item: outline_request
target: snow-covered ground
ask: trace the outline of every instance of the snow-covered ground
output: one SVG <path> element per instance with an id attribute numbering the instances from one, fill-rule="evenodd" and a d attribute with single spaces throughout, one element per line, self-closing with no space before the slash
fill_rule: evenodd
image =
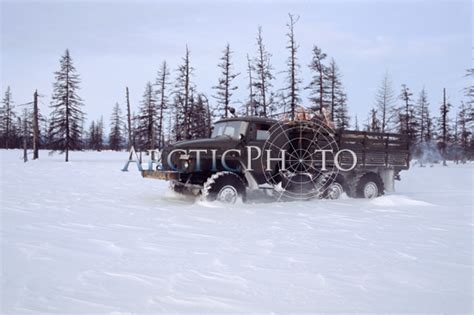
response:
<path id="1" fill-rule="evenodd" d="M 128 153 L 71 153 L 71 163 L 64 163 L 61 155 L 48 156 L 47 152 L 41 152 L 40 160 L 23 164 L 20 151 L 3 151 L 1 155 L 1 277 L 2 313 L 39 312 L 200 312 L 322 312 L 473 313 L 473 187 L 474 165 L 455 165 L 420 168 L 415 166 L 402 174 L 402 181 L 397 183 L 397 192 L 370 201 L 351 199 L 332 201 L 238 204 L 231 207 L 205 203 L 170 193 L 165 182 L 142 179 L 132 164 L 129 173 L 120 172 Z"/>

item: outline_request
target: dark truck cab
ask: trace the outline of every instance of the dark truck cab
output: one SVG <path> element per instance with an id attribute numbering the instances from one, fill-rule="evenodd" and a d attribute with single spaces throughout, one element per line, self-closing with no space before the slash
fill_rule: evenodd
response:
<path id="1" fill-rule="evenodd" d="M 262 191 L 279 199 L 300 199 L 323 198 L 338 199 L 344 192 L 351 197 L 373 198 L 394 189 L 394 180 L 399 178 L 399 171 L 409 169 L 409 144 L 406 136 L 398 134 L 340 130 L 322 127 L 321 122 L 298 121 L 284 122 L 268 118 L 256 117 L 238 117 L 219 120 L 215 125 L 210 138 L 184 141 L 178 142 L 165 148 L 161 154 L 161 165 L 155 170 L 142 171 L 142 177 L 166 180 L 171 181 L 171 187 L 177 192 L 199 194 L 206 200 L 219 200 L 225 202 L 235 202 L 239 196 L 245 199 L 251 192 Z M 325 156 L 309 154 L 319 149 L 323 149 L 328 147 L 336 148 L 340 150 L 350 150 L 351 154 L 341 154 L 335 160 L 329 153 Z M 335 169 L 335 164 L 345 171 Z M 267 161 L 263 158 L 267 154 Z M 352 169 L 348 170 L 352 163 Z"/>

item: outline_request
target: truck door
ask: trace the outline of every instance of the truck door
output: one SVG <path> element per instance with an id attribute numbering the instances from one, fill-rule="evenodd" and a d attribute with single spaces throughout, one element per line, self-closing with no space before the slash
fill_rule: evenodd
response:
<path id="1" fill-rule="evenodd" d="M 248 140 L 246 144 L 248 146 L 254 146 L 258 147 L 263 151 L 264 144 L 266 140 L 268 140 L 270 133 L 270 124 L 266 123 L 260 123 L 250 123 L 247 135 Z M 255 178 L 259 184 L 265 183 L 264 168 L 262 166 L 262 162 L 261 158 L 250 161 L 253 170 L 253 174 Z M 252 155 L 254 158 L 257 154 L 256 150 L 252 150 Z M 262 151 L 262 155 L 265 153 Z"/>

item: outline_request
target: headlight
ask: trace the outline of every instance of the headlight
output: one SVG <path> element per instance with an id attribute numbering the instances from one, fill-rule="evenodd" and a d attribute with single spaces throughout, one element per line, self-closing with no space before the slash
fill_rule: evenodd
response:
<path id="1" fill-rule="evenodd" d="M 184 169 L 188 169 L 189 167 L 189 162 L 188 161 L 184 161 L 183 164 L 182 163 Z"/>

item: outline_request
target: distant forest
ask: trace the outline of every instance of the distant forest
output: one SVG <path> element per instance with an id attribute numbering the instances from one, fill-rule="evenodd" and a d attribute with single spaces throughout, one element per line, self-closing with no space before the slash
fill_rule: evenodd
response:
<path id="1" fill-rule="evenodd" d="M 113 107 L 109 126 L 104 126 L 103 118 L 92 120 L 89 126 L 85 126 L 85 114 L 83 110 L 83 101 L 79 94 L 81 79 L 68 49 L 61 58 L 55 75 L 54 89 L 50 101 L 50 117 L 42 115 L 38 103 L 38 91 L 32 91 L 33 101 L 25 104 L 16 104 L 10 86 L 4 92 L 0 112 L 0 148 L 16 148 L 33 149 L 33 158 L 38 158 L 38 148 L 65 152 L 65 160 L 69 161 L 69 150 L 124 150 L 133 147 L 137 150 L 159 149 L 170 143 L 210 136 L 213 121 L 236 114 L 240 116 L 258 116 L 293 119 L 297 108 L 301 106 L 316 112 L 325 111 L 338 128 L 375 132 L 391 132 L 407 134 L 410 140 L 413 158 L 431 161 L 446 159 L 458 161 L 472 160 L 474 153 L 473 133 L 474 127 L 474 87 L 472 83 L 474 69 L 467 69 L 463 75 L 470 78 L 470 85 L 464 88 L 464 101 L 452 105 L 447 99 L 445 90 L 435 92 L 444 96 L 436 101 L 440 109 L 431 113 L 427 89 L 414 92 L 404 83 L 398 88 L 393 87 L 388 74 L 382 79 L 375 98 L 373 108 L 369 109 L 366 117 L 349 117 L 348 98 L 343 86 L 341 72 L 335 60 L 331 58 L 319 47 L 314 45 L 312 49 L 312 61 L 307 65 L 312 74 L 311 81 L 304 86 L 300 76 L 301 63 L 298 59 L 298 44 L 294 33 L 299 17 L 289 14 L 286 37 L 287 41 L 286 48 L 288 55 L 285 69 L 274 70 L 271 61 L 272 54 L 266 48 L 262 27 L 258 28 L 255 40 L 256 48 L 253 56 L 247 55 L 245 74 L 235 73 L 233 55 L 230 44 L 225 45 L 220 60 L 216 61 L 221 75 L 215 79 L 214 93 L 210 95 L 200 92 L 196 84 L 190 49 L 186 46 L 181 65 L 172 70 L 165 60 L 159 68 L 155 79 L 146 83 L 141 104 L 130 104 L 129 87 L 116 87 L 123 90 L 123 104 L 116 103 Z M 245 75 L 247 79 L 247 98 L 240 108 L 231 108 L 234 103 L 233 94 L 237 88 L 233 80 L 240 75 Z M 285 86 L 277 89 L 273 85 L 275 73 L 286 72 Z M 309 97 L 306 101 L 299 96 L 303 89 L 309 90 Z"/>

